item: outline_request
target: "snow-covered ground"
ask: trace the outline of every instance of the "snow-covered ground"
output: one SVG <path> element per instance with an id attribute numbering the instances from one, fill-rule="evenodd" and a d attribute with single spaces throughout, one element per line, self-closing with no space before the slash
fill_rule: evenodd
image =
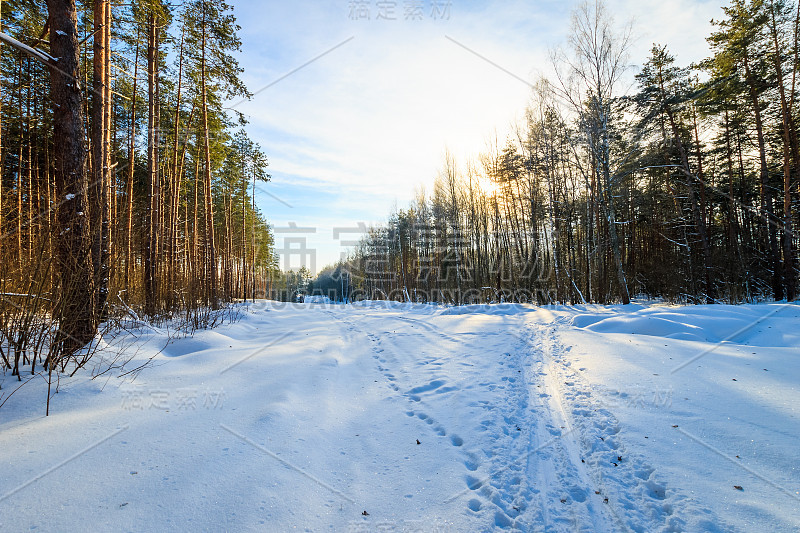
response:
<path id="1" fill-rule="evenodd" d="M 134 381 L 77 378 L 63 383 L 44 418 L 45 382 L 36 379 L 11 397 L 0 411 L 0 531 L 324 531 L 489 531 L 501 528 L 528 531 L 800 531 L 800 309 L 799 305 L 570 307 L 478 306 L 451 308 L 371 302 L 348 305 L 263 303 L 252 307 L 239 322 L 172 341 Z M 143 360 L 164 347 L 163 335 L 141 331 L 138 358 Z M 15 383 L 5 375 L 0 394 L 7 394 Z"/>

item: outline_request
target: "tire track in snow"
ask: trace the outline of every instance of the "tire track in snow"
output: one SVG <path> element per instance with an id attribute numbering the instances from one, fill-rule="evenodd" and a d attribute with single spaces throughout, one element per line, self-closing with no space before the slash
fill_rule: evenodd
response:
<path id="1" fill-rule="evenodd" d="M 591 531 L 683 531 L 685 522 L 676 511 L 687 506 L 691 500 L 665 484 L 658 481 L 655 470 L 640 457 L 625 448 L 619 421 L 597 396 L 588 380 L 566 360 L 557 336 L 557 321 L 551 324 L 533 327 L 530 331 L 532 347 L 542 358 L 537 364 L 542 409 L 551 416 L 549 423 L 555 428 L 566 427 L 571 429 L 569 437 L 564 439 L 564 453 L 568 460 L 565 471 L 574 471 L 576 480 L 584 485 L 589 484 L 592 509 L 601 511 L 583 518 L 591 518 Z M 700 513 L 709 514 L 708 509 L 697 509 Z M 576 522 L 565 529 L 576 530 Z M 601 497 L 603 504 L 596 503 Z"/>
<path id="2" fill-rule="evenodd" d="M 554 347 L 549 341 L 550 331 L 544 328 L 532 335 L 540 341 L 533 353 L 538 356 L 530 368 L 538 399 L 537 431 L 531 448 L 542 446 L 539 441 L 543 435 L 551 435 L 558 438 L 553 446 L 537 454 L 536 461 L 527 465 L 537 481 L 539 501 L 546 530 L 561 530 L 595 532 L 629 531 L 608 506 L 608 501 L 602 490 L 598 491 L 597 486 L 585 462 L 576 430 L 565 410 L 565 403 L 552 362 L 552 351 Z"/>

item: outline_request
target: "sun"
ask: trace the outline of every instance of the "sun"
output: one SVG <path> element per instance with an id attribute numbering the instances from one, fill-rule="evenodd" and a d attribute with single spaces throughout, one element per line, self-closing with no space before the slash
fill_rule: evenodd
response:
<path id="1" fill-rule="evenodd" d="M 479 187 L 485 197 L 490 198 L 495 196 L 500 192 L 500 188 L 499 184 L 489 178 L 483 177 L 479 181 Z"/>

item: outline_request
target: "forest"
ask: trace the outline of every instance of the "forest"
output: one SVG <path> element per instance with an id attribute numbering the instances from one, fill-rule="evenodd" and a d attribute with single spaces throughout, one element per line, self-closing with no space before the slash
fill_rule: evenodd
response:
<path id="1" fill-rule="evenodd" d="M 708 37 L 710 56 L 697 64 L 681 66 L 665 46 L 654 44 L 646 62 L 637 69 L 629 65 L 634 27 L 620 25 L 603 5 L 585 4 L 575 11 L 565 45 L 551 53 L 554 75 L 531 84 L 532 95 L 523 120 L 504 138 L 495 138 L 484 151 L 461 165 L 448 153 L 431 191 L 420 190 L 411 205 L 390 215 L 386 224 L 372 228 L 347 260 L 324 269 L 309 289 L 337 300 L 384 299 L 460 304 L 476 302 L 593 303 L 627 303 L 636 296 L 682 303 L 747 302 L 797 298 L 798 188 L 800 157 L 796 123 L 799 5 L 782 0 L 732 0 Z"/>
<path id="2" fill-rule="evenodd" d="M 46 371 L 78 369 L 89 359 L 87 354 L 99 328 L 124 320 L 177 320 L 188 329 L 212 325 L 231 302 L 266 295 L 277 272 L 271 230 L 255 203 L 255 190 L 269 180 L 267 159 L 260 146 L 248 137 L 245 117 L 224 106 L 250 96 L 240 79 L 238 27 L 230 4 L 205 0 L 192 0 L 178 6 L 159 0 L 123 4 L 102 0 L 79 2 L 72 0 L 5 0 L 1 5 L 0 93 L 0 366 L 18 376 L 24 364 L 34 373 L 38 358 Z"/>

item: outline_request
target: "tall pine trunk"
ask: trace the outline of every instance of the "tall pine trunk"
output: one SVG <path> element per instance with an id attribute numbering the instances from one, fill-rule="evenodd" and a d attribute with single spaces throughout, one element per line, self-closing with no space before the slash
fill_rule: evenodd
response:
<path id="1" fill-rule="evenodd" d="M 57 68 L 51 65 L 51 98 L 53 103 L 54 139 L 54 160 L 57 208 L 54 241 L 59 290 L 54 312 L 59 325 L 56 335 L 54 356 L 62 358 L 73 354 L 94 338 L 91 282 L 92 277 L 87 217 L 88 207 L 86 199 L 87 186 L 84 162 L 84 137 L 82 107 L 83 100 L 79 79 L 79 48 L 77 36 L 77 17 L 75 0 L 48 0 L 51 55 L 57 59 Z M 56 361 L 51 358 L 47 363 L 51 370 Z"/>
<path id="2" fill-rule="evenodd" d="M 157 311 L 159 293 L 157 263 L 159 256 L 159 240 L 160 234 L 158 226 L 160 218 L 160 182 L 158 156 L 158 144 L 160 137 L 157 109 L 159 105 L 158 98 L 158 56 L 159 38 L 158 17 L 154 14 L 150 14 L 148 24 L 148 46 L 147 51 L 148 65 L 147 69 L 148 79 L 148 133 L 147 180 L 147 202 L 145 222 L 146 229 L 144 263 L 144 275 L 145 309 L 147 314 L 152 315 Z"/>
<path id="3" fill-rule="evenodd" d="M 129 288 L 133 275 L 133 260 L 132 247 L 133 233 L 132 229 L 133 211 L 133 187 L 134 181 L 135 159 L 136 115 L 138 74 L 139 52 L 140 47 L 139 40 L 140 35 L 137 27 L 136 37 L 131 105 L 130 126 L 128 144 L 128 164 L 126 180 L 125 239 L 125 267 L 124 284 L 125 288 Z"/>
<path id="4" fill-rule="evenodd" d="M 783 142 L 783 230 L 782 237 L 783 259 L 783 274 L 787 300 L 791 301 L 796 298 L 796 286 L 795 259 L 792 243 L 793 223 L 791 205 L 792 171 L 792 160 L 797 161 L 797 147 L 793 137 L 794 123 L 784 85 L 783 68 L 778 34 L 779 30 L 776 22 L 774 5 L 770 5 L 770 32 L 774 49 L 772 53 L 776 75 L 777 87 L 780 99 Z"/>
<path id="5" fill-rule="evenodd" d="M 776 223 L 774 212 L 774 195 L 770 186 L 763 123 L 759 98 L 758 97 L 756 83 L 749 64 L 748 52 L 745 48 L 743 58 L 747 85 L 754 115 L 759 153 L 760 171 L 759 175 L 760 179 L 761 214 L 764 220 L 764 226 L 768 239 L 768 259 L 772 269 L 772 282 L 774 299 L 779 300 L 784 298 L 783 272 L 781 267 L 780 252 L 777 238 Z"/>
<path id="6" fill-rule="evenodd" d="M 217 273 L 214 226 L 214 221 L 212 187 L 212 165 L 210 149 L 210 142 L 208 116 L 208 108 L 206 78 L 206 54 L 207 26 L 206 15 L 204 10 L 202 22 L 201 61 L 200 65 L 201 77 L 201 95 L 202 121 L 204 148 L 204 204 L 206 231 L 206 252 L 207 256 L 206 273 L 206 281 L 209 294 L 208 301 L 216 308 L 217 290 Z"/>
<path id="7" fill-rule="evenodd" d="M 93 9 L 94 22 L 92 114 L 91 120 L 92 134 L 92 176 L 89 188 L 89 197 L 91 218 L 90 223 L 92 239 L 92 262 L 94 278 L 94 312 L 97 320 L 101 317 L 108 296 L 109 284 L 110 218 L 111 198 L 109 192 L 111 185 L 109 162 L 110 133 L 109 129 L 110 110 L 108 70 L 109 60 L 109 40 L 108 15 L 109 5 L 107 0 L 94 0 Z"/>

